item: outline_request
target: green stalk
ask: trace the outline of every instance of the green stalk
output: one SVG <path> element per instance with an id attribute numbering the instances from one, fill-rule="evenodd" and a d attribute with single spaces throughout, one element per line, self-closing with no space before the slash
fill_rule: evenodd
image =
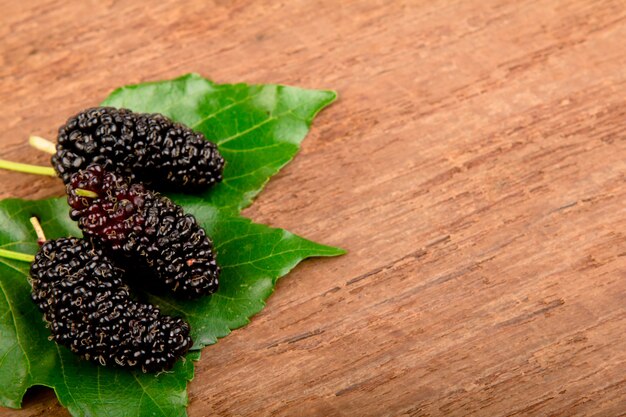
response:
<path id="1" fill-rule="evenodd" d="M 33 227 L 36 233 L 38 239 L 38 243 L 40 246 L 44 244 L 47 239 L 46 240 L 45 234 L 41 225 L 38 218 L 34 216 L 33 215 L 30 219 L 31 224 Z"/>
<path id="2" fill-rule="evenodd" d="M 75 191 L 76 195 L 83 197 L 94 198 L 98 198 L 99 196 L 98 194 L 92 191 L 84 189 L 77 188 Z"/>
<path id="3" fill-rule="evenodd" d="M 34 165 L 19 163 L 6 160 L 0 159 L 0 169 L 4 169 L 12 171 L 20 172 L 38 175 L 44 175 L 56 177 L 56 171 L 51 167 Z"/>
<path id="4" fill-rule="evenodd" d="M 29 144 L 34 148 L 41 151 L 51 154 L 56 154 L 56 145 L 52 142 L 44 138 L 34 135 L 29 136 Z"/>
<path id="5" fill-rule="evenodd" d="M 23 253 L 0 248 L 0 257 L 10 259 L 27 262 L 33 262 L 35 257 L 36 256 Z M 39 245 L 42 245 L 46 240 L 45 234 L 37 217 L 34 216 L 29 219 L 36 233 L 38 240 Z"/>
<path id="6" fill-rule="evenodd" d="M 0 257 L 21 261 L 28 262 L 33 262 L 35 257 L 32 255 L 12 251 L 0 248 Z"/>

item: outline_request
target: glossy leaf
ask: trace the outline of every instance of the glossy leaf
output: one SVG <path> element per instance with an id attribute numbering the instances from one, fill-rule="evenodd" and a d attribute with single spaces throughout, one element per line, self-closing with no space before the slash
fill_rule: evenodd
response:
<path id="1" fill-rule="evenodd" d="M 218 85 L 192 73 L 174 80 L 124 87 L 115 91 L 103 104 L 129 108 L 135 111 L 161 113 L 201 131 L 218 145 L 227 162 L 223 183 L 201 195 L 170 195 L 173 199 L 194 215 L 214 240 L 222 272 L 219 291 L 211 296 L 192 301 L 182 301 L 163 295 L 147 294 L 151 301 L 159 305 L 164 312 L 185 317 L 190 323 L 195 344 L 186 361 L 179 362 L 172 372 L 156 376 L 101 367 L 80 360 L 66 349 L 50 341 L 40 313 L 30 299 L 30 286 L 27 280 L 28 264 L 0 258 L 0 405 L 18 407 L 25 390 L 32 385 L 44 385 L 54 388 L 60 401 L 74 415 L 144 415 L 169 416 L 184 415 L 187 401 L 186 384 L 193 376 L 193 361 L 199 357 L 199 349 L 247 323 L 250 317 L 262 309 L 278 278 L 284 276 L 303 259 L 313 256 L 336 256 L 344 252 L 340 249 L 314 243 L 284 230 L 253 223 L 238 213 L 252 201 L 272 175 L 293 158 L 315 115 L 336 98 L 333 92 L 272 85 L 251 86 L 246 84 Z M 7 200 L 0 202 L 0 247 L 27 253 L 37 252 L 36 238 L 28 221 L 29 216 L 38 215 L 49 238 L 81 234 L 67 215 L 68 209 L 64 198 L 37 201 Z"/>
<path id="2" fill-rule="evenodd" d="M 277 279 L 285 275 L 303 259 L 312 256 L 334 256 L 345 253 L 339 249 L 318 244 L 297 236 L 287 231 L 253 223 L 248 219 L 241 217 L 206 217 L 200 212 L 195 215 L 215 240 L 219 263 L 222 268 L 219 291 L 212 296 L 190 301 L 183 301 L 161 296 L 154 296 L 152 301 L 161 306 L 168 313 L 185 316 L 190 322 L 196 349 L 215 342 L 217 338 L 225 336 L 232 330 L 248 323 L 248 318 L 261 310 L 265 305 L 264 300 L 272 293 Z"/>
<path id="3" fill-rule="evenodd" d="M 189 74 L 171 81 L 140 84 L 121 88 L 115 91 L 104 101 L 103 105 L 128 108 L 137 112 L 160 113 L 204 133 L 207 138 L 216 143 L 227 162 L 222 183 L 202 196 L 203 200 L 224 210 L 229 208 L 236 212 L 249 205 L 268 180 L 293 158 L 307 133 L 312 120 L 319 111 L 337 98 L 333 91 L 310 90 L 278 85 L 216 84 L 196 74 Z M 180 196 L 181 201 L 195 201 L 198 196 Z"/>
<path id="4" fill-rule="evenodd" d="M 48 340 L 49 332 L 36 305 L 31 301 L 28 277 L 29 264 L 0 258 L 0 404 L 10 407 L 19 407 L 24 392 L 32 385 L 42 385 L 54 388 L 60 402 L 74 415 L 151 415 L 174 416 L 184 415 L 187 403 L 186 384 L 193 376 L 193 361 L 199 357 L 199 351 L 189 354 L 186 361 L 179 361 L 171 372 L 157 376 L 100 366 L 81 360 L 67 349 Z M 67 216 L 68 208 L 65 199 L 56 199 L 33 201 L 12 199 L 0 201 L 0 247 L 21 252 L 34 254 L 37 250 L 36 238 L 28 219 L 34 215 L 40 218 L 49 239 L 70 235 L 80 236 L 79 232 Z"/>

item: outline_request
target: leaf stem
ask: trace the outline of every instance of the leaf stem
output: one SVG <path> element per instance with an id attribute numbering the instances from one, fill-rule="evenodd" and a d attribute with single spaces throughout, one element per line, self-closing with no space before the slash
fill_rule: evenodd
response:
<path id="1" fill-rule="evenodd" d="M 75 191 L 76 195 L 83 197 L 94 198 L 98 198 L 99 196 L 98 194 L 90 190 L 82 189 L 81 188 L 77 188 Z"/>
<path id="2" fill-rule="evenodd" d="M 29 262 L 33 262 L 35 257 L 32 255 L 12 251 L 0 248 L 0 257 L 17 260 L 20 261 Z"/>
<path id="3" fill-rule="evenodd" d="M 45 234 L 41 225 L 38 218 L 34 216 L 30 218 L 30 221 L 36 233 L 38 240 L 38 244 L 41 246 L 47 240 Z"/>
<path id="4" fill-rule="evenodd" d="M 56 176 L 56 173 L 52 167 L 41 166 L 19 163 L 6 160 L 0 159 L 0 169 L 4 169 L 12 171 L 20 172 L 38 175 Z"/>
<path id="5" fill-rule="evenodd" d="M 32 134 L 29 138 L 29 144 L 34 148 L 41 151 L 51 154 L 56 154 L 56 145 L 52 142 L 44 138 Z"/>

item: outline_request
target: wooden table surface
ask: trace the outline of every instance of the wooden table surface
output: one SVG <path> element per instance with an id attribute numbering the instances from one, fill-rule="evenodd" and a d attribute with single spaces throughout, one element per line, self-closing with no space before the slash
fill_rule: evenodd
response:
<path id="1" fill-rule="evenodd" d="M 297 159 L 275 178 L 246 214 L 259 222 L 284 227 L 306 237 L 347 248 L 350 254 L 340 258 L 308 260 L 279 284 L 266 309 L 247 326 L 205 350 L 190 388 L 189 416 L 626 416 L 626 5 L 625 1 L 539 0 L 308 1 L 74 2 L 3 0 L 0 19 L 0 158 L 45 164 L 47 157 L 24 144 L 30 133 L 51 137 L 68 115 L 100 101 L 116 86 L 198 72 L 219 82 L 279 83 L 338 90 L 342 98 L 319 116 Z M 0 172 L 0 196 L 42 197 L 62 194 L 58 180 Z M 37 389 L 26 395 L 23 411 L 1 410 L 4 416 L 66 416 L 49 389 Z"/>

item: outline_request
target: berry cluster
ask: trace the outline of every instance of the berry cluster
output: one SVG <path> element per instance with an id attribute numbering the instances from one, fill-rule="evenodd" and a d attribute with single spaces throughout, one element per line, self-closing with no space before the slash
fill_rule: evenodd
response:
<path id="1" fill-rule="evenodd" d="M 112 253 L 139 262 L 140 266 L 150 271 L 155 279 L 175 293 L 191 298 L 214 293 L 217 289 L 220 269 L 217 265 L 211 241 L 192 215 L 184 214 L 183 209 L 168 198 L 148 189 L 140 183 L 130 184 L 117 174 L 106 171 L 99 165 L 94 164 L 74 175 L 67 187 L 68 201 L 71 208 L 70 217 L 77 222 L 84 234 Z M 92 191 L 97 197 L 80 196 L 80 190 Z"/>
<path id="2" fill-rule="evenodd" d="M 52 156 L 52 165 L 65 183 L 69 183 L 73 174 L 96 162 L 111 171 L 120 173 L 133 181 L 139 181 L 163 188 L 180 189 L 197 189 L 209 187 L 221 181 L 224 161 L 215 144 L 207 140 L 202 133 L 196 132 L 159 114 L 139 114 L 126 109 L 117 109 L 109 107 L 98 107 L 85 110 L 72 117 L 59 129 L 56 154 Z"/>
<path id="3" fill-rule="evenodd" d="M 161 115 L 139 114 L 123 109 L 100 107 L 86 110 L 71 118 L 59 129 L 58 143 L 51 163 L 66 185 L 71 218 L 77 222 L 85 238 L 65 238 L 47 241 L 41 235 L 39 240 L 44 242 L 31 267 L 32 298 L 43 313 L 54 340 L 84 358 L 100 364 L 142 369 L 145 373 L 171 368 L 192 346 L 189 324 L 182 319 L 162 315 L 156 306 L 135 301 L 125 283 L 138 276 L 152 285 L 156 283 L 178 296 L 193 298 L 214 293 L 218 287 L 219 268 L 211 240 L 193 217 L 168 198 L 148 188 L 152 185 L 178 189 L 197 190 L 221 182 L 224 162 L 215 145 L 202 135 Z"/>
<path id="4" fill-rule="evenodd" d="M 101 250 L 96 248 L 87 239 L 63 238 L 44 242 L 31 267 L 32 298 L 43 313 L 55 341 L 65 346 L 86 359 L 105 365 L 113 364 L 121 367 L 140 368 L 146 373 L 171 368 L 175 361 L 189 350 L 192 344 L 189 325 L 181 319 L 163 315 L 152 305 L 135 302 L 130 297 L 128 288 L 123 283 L 124 271 L 115 265 Z"/>

